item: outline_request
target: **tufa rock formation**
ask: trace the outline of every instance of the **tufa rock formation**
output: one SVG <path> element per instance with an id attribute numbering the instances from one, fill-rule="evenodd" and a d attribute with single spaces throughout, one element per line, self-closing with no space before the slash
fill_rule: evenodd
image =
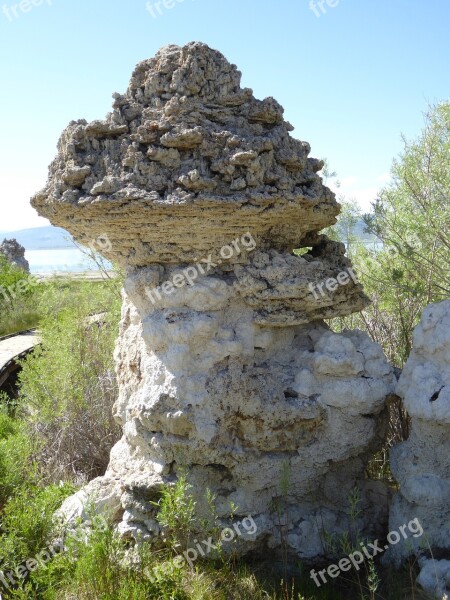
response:
<path id="1" fill-rule="evenodd" d="M 429 595 L 429 597 L 438 600 L 447 600 L 450 596 L 450 560 L 421 560 L 420 562 L 421 570 L 417 580 L 419 584 Z"/>
<path id="2" fill-rule="evenodd" d="M 114 410 L 125 435 L 113 449 L 107 473 L 65 502 L 61 511 L 69 520 L 85 514 L 84 506 L 91 493 L 99 511 L 110 510 L 123 536 L 157 541 L 159 532 L 153 503 L 163 486 L 174 484 L 181 469 L 186 469 L 201 511 L 207 487 L 216 495 L 217 512 L 226 525 L 232 503 L 238 507 L 235 519 L 252 514 L 258 527 L 252 539 L 241 539 L 241 551 L 266 547 L 278 549 L 285 539 L 292 554 L 308 558 L 326 554 L 325 533 L 344 531 L 349 527 L 349 497 L 356 486 L 362 498 L 360 528 L 382 522 L 387 509 L 378 502 L 382 487 L 364 482 L 364 467 L 383 436 L 385 399 L 394 389 L 395 377 L 380 348 L 361 332 L 332 333 L 321 319 L 360 311 L 368 302 L 344 255 L 344 248 L 318 232 L 335 222 L 340 206 L 318 175 L 323 163 L 309 157 L 309 145 L 291 137 L 292 126 L 283 119 L 283 109 L 274 99 L 256 100 L 249 89 L 240 88 L 240 72 L 219 53 L 198 42 L 182 47 L 170 46 L 137 66 L 126 95 L 115 95 L 114 109 L 103 122 L 73 121 L 61 136 L 47 186 L 32 199 L 33 206 L 56 225 L 66 228 L 81 244 L 106 235 L 112 244 L 105 256 L 126 268 L 122 318 L 115 356 L 120 392 Z M 292 252 L 303 247 L 301 256 Z"/>
<path id="3" fill-rule="evenodd" d="M 450 342 L 450 299 L 440 303 L 429 305 L 425 310 L 420 323 L 414 333 L 413 348 L 399 381 L 396 392 L 403 400 L 411 419 L 411 432 L 408 440 L 391 449 L 391 469 L 400 486 L 400 491 L 394 499 L 390 515 L 390 530 L 418 517 L 425 532 L 423 538 L 412 538 L 408 544 L 400 544 L 391 548 L 390 555 L 399 563 L 409 555 L 418 552 L 428 555 L 428 551 L 432 547 L 434 558 L 448 557 L 450 549 Z"/>
<path id="4" fill-rule="evenodd" d="M 5 238 L 3 242 L 0 246 L 0 253 L 4 255 L 9 263 L 29 273 L 30 271 L 29 264 L 25 257 L 25 248 L 18 243 L 17 240 L 13 239 L 8 240 Z"/>

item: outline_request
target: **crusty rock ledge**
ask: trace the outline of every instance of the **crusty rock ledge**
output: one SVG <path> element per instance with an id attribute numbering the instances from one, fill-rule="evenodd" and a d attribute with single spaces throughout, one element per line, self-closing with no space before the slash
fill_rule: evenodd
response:
<path id="1" fill-rule="evenodd" d="M 303 237 L 335 223 L 339 208 L 333 193 L 323 185 L 317 173 L 322 167 L 322 162 L 309 157 L 310 145 L 290 137 L 292 126 L 283 119 L 283 109 L 274 99 L 256 100 L 249 89 L 240 89 L 241 73 L 219 53 L 200 43 L 192 43 L 183 48 L 172 46 L 162 49 L 154 58 L 137 65 L 126 95 L 115 94 L 114 110 L 104 120 L 88 124 L 85 120 L 72 122 L 62 135 L 58 145 L 58 156 L 52 164 L 48 185 L 32 199 L 32 203 L 40 213 L 61 226 L 70 229 L 79 242 L 107 233 L 114 247 L 110 257 L 129 267 L 165 262 L 172 263 L 188 262 L 227 243 L 242 232 L 242 222 L 256 239 L 259 248 L 289 251 L 302 246 Z"/>

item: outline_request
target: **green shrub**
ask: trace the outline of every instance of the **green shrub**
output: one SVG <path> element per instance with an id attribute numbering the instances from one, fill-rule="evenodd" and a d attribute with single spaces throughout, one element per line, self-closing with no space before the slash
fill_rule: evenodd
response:
<path id="1" fill-rule="evenodd" d="M 126 560 L 126 547 L 117 535 L 108 530 L 104 532 L 96 530 L 91 537 L 87 546 L 77 545 L 76 552 L 77 558 L 68 591 L 77 594 L 77 598 L 89 600 L 93 598 L 100 600 L 144 600 L 152 598 L 164 600 L 188 600 L 189 596 L 183 589 L 183 574 L 180 569 L 174 568 L 170 571 L 166 570 L 163 576 L 152 581 L 144 574 L 144 564 L 158 564 L 146 548 L 141 550 L 140 565 Z"/>
<path id="2" fill-rule="evenodd" d="M 30 293 L 29 286 L 25 284 L 29 277 L 27 272 L 11 264 L 4 255 L 0 253 L 0 302 L 7 302 L 12 299 L 17 295 L 26 295 Z"/>
<path id="3" fill-rule="evenodd" d="M 36 307 L 36 298 L 39 294 L 38 289 L 40 286 L 35 279 L 24 271 L 10 264 L 6 259 L 3 254 L 0 254 L 0 336 L 7 335 L 22 330 L 31 328 L 37 325 L 39 318 L 39 313 Z"/>
<path id="4" fill-rule="evenodd" d="M 16 433 L 17 433 L 17 424 L 14 419 L 9 416 L 8 412 L 7 407 L 0 404 L 0 441 L 1 441 Z M 2 398 L 0 393 L 0 403 Z"/>
<path id="5" fill-rule="evenodd" d="M 112 417 L 112 407 L 117 395 L 117 388 L 113 360 L 114 341 L 117 335 L 120 305 L 117 283 L 81 283 L 74 284 L 51 283 L 46 286 L 41 299 L 40 311 L 43 316 L 41 322 L 42 346 L 23 362 L 23 369 L 20 375 L 20 399 L 23 411 L 27 413 L 27 420 L 34 443 L 39 453 L 39 463 L 48 482 L 70 479 L 78 482 L 85 481 L 104 473 L 109 460 L 110 449 L 120 435 L 120 430 Z M 90 318 L 90 314 L 102 314 L 98 322 Z"/>
<path id="6" fill-rule="evenodd" d="M 7 415 L 5 408 L 0 411 L 0 510 L 7 501 L 13 492 L 17 492 L 23 485 L 36 480 L 35 468 L 31 460 L 32 448 L 30 440 L 26 434 L 24 426 Z"/>
<path id="7" fill-rule="evenodd" d="M 162 488 L 160 500 L 156 504 L 159 508 L 157 516 L 158 521 L 165 531 L 168 544 L 174 549 L 182 545 L 188 545 L 190 539 L 191 531 L 196 522 L 196 503 L 190 492 L 192 486 L 188 483 L 186 474 L 182 473 L 178 478 L 176 483 L 173 487 L 166 486 Z"/>
<path id="8" fill-rule="evenodd" d="M 29 483 L 27 486 L 23 486 L 9 499 L 2 512 L 0 547 L 0 568 L 4 571 L 15 567 L 23 561 L 35 556 L 49 544 L 53 527 L 53 514 L 60 506 L 65 498 L 75 491 L 74 487 L 67 484 L 47 486 L 43 488 Z"/>

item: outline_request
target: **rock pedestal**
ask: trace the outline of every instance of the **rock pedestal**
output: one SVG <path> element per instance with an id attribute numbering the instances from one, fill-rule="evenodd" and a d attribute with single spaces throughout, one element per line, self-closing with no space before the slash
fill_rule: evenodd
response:
<path id="1" fill-rule="evenodd" d="M 391 531 L 417 517 L 421 523 L 425 535 L 391 548 L 391 555 L 398 563 L 417 551 L 428 556 L 431 547 L 435 558 L 449 556 L 450 548 L 450 334 L 450 300 L 431 305 L 425 309 L 420 323 L 414 332 L 413 349 L 400 378 L 396 393 L 403 398 L 405 406 L 411 418 L 411 433 L 408 440 L 391 449 L 391 469 L 400 486 L 400 492 L 394 499 L 390 515 L 390 525 Z"/>
<path id="2" fill-rule="evenodd" d="M 3 242 L 0 246 L 0 254 L 3 254 L 5 256 L 9 263 L 23 270 L 28 273 L 30 272 L 29 264 L 25 257 L 25 248 L 18 243 L 17 240 L 13 239 L 8 240 L 5 238 Z"/>
<path id="3" fill-rule="evenodd" d="M 333 223 L 340 208 L 317 174 L 323 163 L 309 157 L 309 145 L 291 137 L 292 126 L 283 119 L 283 109 L 273 98 L 257 101 L 250 90 L 240 88 L 240 72 L 219 53 L 198 42 L 182 47 L 170 46 L 137 66 L 126 95 L 115 95 L 114 111 L 102 122 L 73 121 L 62 135 L 47 187 L 33 198 L 33 206 L 55 224 L 66 228 L 81 244 L 106 235 L 110 242 L 104 256 L 126 267 L 123 311 L 115 358 L 120 389 L 114 412 L 124 429 L 123 439 L 113 448 L 108 472 L 66 502 L 61 511 L 70 518 L 81 514 L 88 494 L 95 493 L 98 510 L 111 509 L 122 535 L 151 540 L 158 536 L 153 502 L 162 486 L 173 484 L 182 469 L 186 470 L 201 512 L 207 487 L 216 495 L 216 510 L 226 525 L 232 502 L 237 508 L 235 519 L 252 514 L 258 527 L 254 538 L 242 544 L 242 550 L 285 545 L 297 556 L 312 558 L 327 553 L 327 536 L 349 529 L 349 497 L 358 487 L 363 515 L 355 526 L 373 535 L 368 524 L 384 519 L 376 497 L 382 490 L 364 480 L 365 464 L 383 436 L 385 399 L 394 389 L 395 377 L 380 348 L 361 332 L 332 333 L 321 319 L 358 312 L 368 303 L 341 246 L 318 233 Z"/>

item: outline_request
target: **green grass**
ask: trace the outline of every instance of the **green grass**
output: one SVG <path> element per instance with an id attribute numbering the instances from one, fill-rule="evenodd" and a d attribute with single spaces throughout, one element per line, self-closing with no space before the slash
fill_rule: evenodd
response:
<path id="1" fill-rule="evenodd" d="M 37 328 L 40 320 L 40 313 L 29 307 L 20 307 L 17 312 L 3 313 L 0 322 L 0 337 L 12 334 L 25 330 Z"/>
<path id="2" fill-rule="evenodd" d="M 24 599 L 35 598 L 41 600 L 274 600 L 419 600 L 425 599 L 411 582 L 411 575 L 408 570 L 393 573 L 388 571 L 383 573 L 386 582 L 379 594 L 371 595 L 364 587 L 362 595 L 360 588 L 351 580 L 342 580 L 324 585 L 319 589 L 310 580 L 306 569 L 304 575 L 284 581 L 268 561 L 266 564 L 247 562 L 243 560 L 224 560 L 213 562 L 198 562 L 193 569 L 186 566 L 179 566 L 168 551 L 153 552 L 143 545 L 132 561 L 129 548 L 109 529 L 105 531 L 93 530 L 88 544 L 75 540 L 66 540 L 66 550 L 57 555 L 46 565 L 36 570 L 23 582 L 19 584 L 11 597 Z M 42 541 L 42 525 L 31 528 L 29 535 Z M 41 548 L 35 546 L 30 554 L 22 553 L 23 562 L 27 556 L 36 556 Z M 49 506 L 40 496 L 39 505 Z M 47 497 L 55 499 L 53 489 Z M 146 575 L 151 570 L 152 580 Z M 41 541 L 42 547 L 49 546 Z"/>
<path id="3" fill-rule="evenodd" d="M 46 280 L 27 288 L 24 293 L 17 293 L 14 299 L 8 295 L 8 301 L 0 294 L 0 337 L 5 336 L 29 329 L 38 328 L 42 319 L 48 314 L 48 310 L 58 310 L 58 302 L 54 300 L 59 296 L 63 298 L 69 295 L 76 296 L 82 294 L 84 290 L 91 289 L 93 299 L 92 312 L 98 310 L 94 300 L 98 295 L 98 290 L 104 287 L 109 282 L 76 280 L 68 277 L 58 277 Z M 8 280 L 4 284 L 5 289 L 8 284 L 15 285 Z M 19 281 L 27 279 L 21 274 Z M 102 311 L 102 305 L 98 302 L 98 309 Z M 0 271 L 0 287 L 2 284 L 2 275 Z M 116 288 L 121 284 L 118 278 Z M 114 284 L 109 284 L 111 288 Z"/>

